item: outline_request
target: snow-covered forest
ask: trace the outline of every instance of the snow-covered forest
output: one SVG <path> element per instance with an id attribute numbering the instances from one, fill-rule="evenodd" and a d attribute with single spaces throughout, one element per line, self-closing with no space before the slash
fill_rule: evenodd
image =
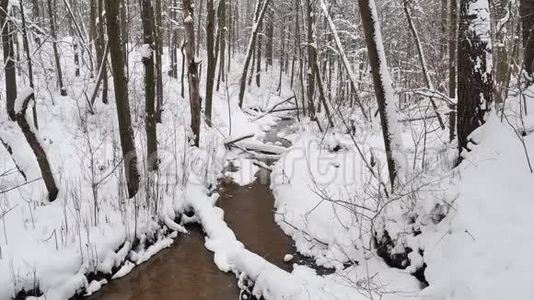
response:
<path id="1" fill-rule="evenodd" d="M 0 299 L 432 299 L 441 300 L 534 299 L 534 0 L 0 0 L 2 67 L 0 83 Z"/>

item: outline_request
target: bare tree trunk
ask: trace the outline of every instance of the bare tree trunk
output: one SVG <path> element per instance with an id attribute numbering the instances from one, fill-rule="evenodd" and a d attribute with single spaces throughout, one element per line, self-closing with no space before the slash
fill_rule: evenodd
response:
<path id="1" fill-rule="evenodd" d="M 377 14 L 376 5 L 374 0 L 358 0 L 359 8 L 363 26 L 373 81 L 374 88 L 378 104 L 381 122 L 391 187 L 394 187 L 398 178 L 398 163 L 395 158 L 393 151 L 399 151 L 400 142 L 395 134 L 395 126 L 398 126 L 395 116 L 391 114 L 394 112 L 394 107 L 388 107 L 394 105 L 393 98 L 392 84 L 387 67 L 387 63 L 383 46 L 383 43 Z"/>
<path id="2" fill-rule="evenodd" d="M 33 89 L 34 88 L 33 69 L 32 59 L 29 47 L 28 37 L 27 36 L 26 19 L 23 5 L 22 0 L 19 0 L 19 5 L 21 14 L 22 28 L 23 45 L 26 56 L 28 71 L 29 86 Z M 31 98 L 32 102 L 32 111 L 34 127 L 37 129 L 39 128 L 38 121 L 36 103 L 35 98 Z"/>
<path id="3" fill-rule="evenodd" d="M 329 124 L 330 127 L 332 128 L 334 125 L 332 117 L 326 96 L 324 90 L 324 85 L 323 80 L 320 73 L 318 61 L 317 60 L 313 62 L 313 71 L 312 71 L 315 75 L 317 80 L 318 90 L 319 88 L 320 99 L 325 111 Z"/>
<path id="4" fill-rule="evenodd" d="M 169 53 L 171 65 L 170 66 L 171 70 L 169 75 L 174 78 L 178 78 L 177 52 L 178 40 L 178 33 L 177 35 L 178 30 L 176 27 L 177 19 L 177 15 L 176 9 L 178 4 L 176 0 L 172 0 L 172 3 L 169 14 L 170 14 L 170 21 L 168 25 L 170 29 L 170 38 Z M 183 98 L 183 92 L 182 95 Z M 183 86 L 183 81 L 182 84 Z"/>
<path id="5" fill-rule="evenodd" d="M 244 96 L 246 85 L 247 72 L 250 65 L 250 61 L 253 53 L 254 53 L 254 46 L 257 36 L 259 27 L 265 15 L 268 6 L 271 0 L 265 0 L 262 6 L 260 0 L 257 1 L 256 11 L 259 12 L 258 16 L 255 20 L 253 26 L 248 46 L 247 53 L 240 81 L 239 103 L 239 107 L 242 107 L 244 99 Z"/>
<path id="6" fill-rule="evenodd" d="M 271 8 L 269 11 L 267 18 L 266 34 L 267 38 L 266 49 L 266 61 L 267 71 L 273 64 L 273 48 L 274 30 L 273 26 L 274 18 L 274 10 Z"/>
<path id="7" fill-rule="evenodd" d="M 449 33 L 449 84 L 448 88 L 449 98 L 457 100 L 457 56 L 458 26 L 458 4 L 457 0 L 450 0 L 450 9 L 449 24 L 450 28 Z M 449 139 L 452 143 L 455 137 L 456 123 L 456 104 L 449 104 Z"/>
<path id="8" fill-rule="evenodd" d="M 524 58 L 524 66 L 525 70 L 529 77 L 531 77 L 531 81 L 534 81 L 534 63 L 534 2 L 531 0 L 520 0 L 520 13 L 522 21 L 523 30 L 522 32 L 523 36 Z"/>
<path id="9" fill-rule="evenodd" d="M 257 38 L 257 44 L 256 51 L 257 49 L 256 60 L 256 74 L 255 78 L 256 80 L 256 86 L 259 87 L 261 86 L 261 75 L 262 69 L 261 71 L 262 57 L 262 52 L 263 42 L 262 44 L 263 38 L 261 33 Z M 263 31 L 263 27 L 260 23 L 259 27 L 259 31 Z"/>
<path id="10" fill-rule="evenodd" d="M 295 20 L 296 32 L 295 47 L 297 48 L 299 64 L 299 68 L 298 72 L 299 78 L 299 82 L 302 104 L 302 108 L 301 110 L 304 117 L 307 115 L 307 110 L 304 83 L 304 76 L 303 72 L 304 66 L 303 52 L 300 47 L 301 43 L 301 37 L 300 26 L 301 16 L 300 12 L 301 0 L 295 0 Z"/>
<path id="11" fill-rule="evenodd" d="M 221 80 L 225 82 L 225 55 L 227 34 L 228 30 L 226 24 L 227 20 L 226 19 L 226 0 L 219 0 L 218 17 L 218 29 L 220 58 L 219 59 L 219 69 L 216 89 L 219 90 Z"/>
<path id="12" fill-rule="evenodd" d="M 441 5 L 440 9 L 441 15 L 441 25 L 440 46 L 440 57 L 444 59 L 446 57 L 447 53 L 447 49 L 448 43 L 447 44 L 448 32 L 448 1 L 451 1 L 449 0 L 441 0 Z"/>
<path id="13" fill-rule="evenodd" d="M 0 5 L 0 26 L 2 26 L 2 40 L 3 50 L 5 79 L 6 95 L 6 106 L 7 112 L 11 120 L 16 121 L 16 115 L 14 107 L 17 96 L 16 65 L 15 65 L 14 50 L 11 37 L 11 28 L 12 30 L 11 22 L 8 15 L 8 0 L 1 0 Z"/>
<path id="14" fill-rule="evenodd" d="M 106 36 L 105 35 L 104 10 L 104 0 L 98 0 L 98 24 L 97 22 L 98 30 L 98 36 L 97 43 L 100 55 L 100 61 L 104 61 L 102 72 L 102 81 L 103 79 L 102 88 L 102 102 L 107 105 L 108 101 L 108 78 L 107 57 L 105 57 Z M 125 66 L 125 75 L 127 79 L 128 73 L 128 63 L 126 60 L 128 56 L 123 53 L 124 58 L 123 59 Z M 123 49 L 125 42 L 121 40 L 121 49 Z"/>
<path id="15" fill-rule="evenodd" d="M 352 91 L 358 105 L 359 106 L 363 116 L 367 120 L 369 119 L 362 103 L 358 94 L 357 82 L 356 77 L 353 72 L 351 66 L 347 57 L 340 39 L 338 35 L 336 27 L 331 18 L 328 10 L 324 0 L 321 0 L 321 7 L 326 18 L 328 25 L 336 43 L 336 45 L 340 54 L 343 65 L 349 77 Z"/>
<path id="16" fill-rule="evenodd" d="M 64 86 L 62 70 L 61 66 L 59 53 L 57 45 L 57 35 L 56 33 L 54 13 L 56 9 L 52 2 L 52 0 L 48 0 L 48 9 L 50 28 L 50 33 L 52 38 L 52 42 L 55 60 L 57 76 L 58 86 L 59 84 L 60 94 L 63 96 L 67 96 L 67 92 Z"/>
<path id="17" fill-rule="evenodd" d="M 106 10 L 107 30 L 109 38 L 109 47 L 113 72 L 115 94 L 122 152 L 129 198 L 133 198 L 137 194 L 139 187 L 139 173 L 137 163 L 137 157 L 131 119 L 129 103 L 127 80 L 125 69 L 124 54 L 122 53 L 120 29 L 119 10 L 119 1 L 105 1 L 106 5 Z"/>
<path id="18" fill-rule="evenodd" d="M 45 151 L 41 145 L 38 138 L 32 130 L 26 118 L 26 113 L 30 100 L 35 98 L 33 91 L 29 94 L 26 97 L 22 102 L 21 108 L 16 115 L 16 120 L 36 158 L 41 171 L 42 177 L 48 192 L 48 198 L 51 202 L 56 199 L 59 191 L 57 186 Z"/>
<path id="19" fill-rule="evenodd" d="M 156 80 L 156 120 L 159 124 L 162 122 L 161 115 L 162 115 L 163 97 L 163 88 L 162 65 L 163 46 L 162 23 L 162 0 L 155 0 L 156 7 L 155 12 L 155 24 L 154 33 L 156 52 L 155 64 Z M 169 47 L 169 52 L 171 49 Z"/>
<path id="20" fill-rule="evenodd" d="M 126 65 L 126 75 L 128 78 L 128 73 L 129 59 L 128 50 L 129 52 L 128 45 L 129 35 L 128 26 L 129 21 L 128 18 L 128 0 L 114 0 L 117 1 L 121 1 L 120 10 L 120 22 L 121 26 L 122 46 L 122 51 L 124 54 L 124 61 Z M 106 42 L 102 41 L 101 40 L 101 44 L 100 46 L 102 50 Z M 107 90 L 107 78 L 106 79 L 106 92 Z M 102 14 L 99 18 L 103 18 Z M 104 39 L 103 35 L 102 33 L 102 39 Z M 107 73 L 107 68 L 105 72 Z M 95 1 L 97 0 L 90 0 Z M 103 28 L 102 32 L 103 33 Z"/>
<path id="21" fill-rule="evenodd" d="M 150 171 L 158 170 L 157 147 L 156 117 L 155 106 L 155 76 L 154 55 L 154 51 L 153 47 L 154 41 L 153 37 L 154 33 L 153 14 L 151 0 L 142 0 L 141 15 L 143 26 L 143 55 L 142 60 L 145 71 L 145 77 L 144 81 L 145 87 L 145 126 L 147 141 L 147 148 L 146 159 L 149 172 Z"/>
<path id="22" fill-rule="evenodd" d="M 214 83 L 217 59 L 216 60 L 215 45 L 215 10 L 213 0 L 207 0 L 207 25 L 206 29 L 207 47 L 207 68 L 206 85 L 205 108 L 205 117 L 207 125 L 211 126 L 212 107 L 212 103 Z"/>
<path id="23" fill-rule="evenodd" d="M 196 54 L 198 57 L 199 53 L 201 44 L 201 24 L 202 18 L 203 2 L 204 2 L 203 0 L 199 0 L 198 19 L 197 33 L 196 48 Z"/>
<path id="24" fill-rule="evenodd" d="M 429 72 L 428 72 L 426 60 L 421 42 L 418 33 L 412 20 L 408 0 L 404 0 L 404 10 L 409 26 L 411 32 L 414 38 L 424 78 L 426 86 L 429 90 L 433 90 L 434 88 Z M 434 111 L 441 128 L 445 131 L 445 125 L 438 110 L 437 106 L 433 98 L 430 96 L 430 102 Z M 445 6 L 448 1 L 445 0 Z M 441 50 L 445 51 L 444 49 Z"/>
<path id="25" fill-rule="evenodd" d="M 458 120 L 457 125 L 458 143 L 458 147 L 460 154 L 464 148 L 469 150 L 468 146 L 469 142 L 469 135 L 477 128 L 484 123 L 484 117 L 493 99 L 492 78 L 492 74 L 491 65 L 487 65 L 487 61 L 491 61 L 491 35 L 489 31 L 489 5 L 488 0 L 460 0 L 459 25 L 458 64 Z M 487 9 L 487 17 L 479 13 Z"/>
<path id="26" fill-rule="evenodd" d="M 307 46 L 308 62 L 307 83 L 308 112 L 311 120 L 315 120 L 315 107 L 314 103 L 315 87 L 315 75 L 311 67 L 317 59 L 317 47 L 314 35 L 316 23 L 315 22 L 315 13 L 312 2 L 311 0 L 306 0 L 307 18 Z"/>
<path id="27" fill-rule="evenodd" d="M 188 79 L 191 116 L 191 127 L 194 137 L 194 145 L 198 148 L 200 139 L 200 128 L 201 100 L 199 88 L 199 84 L 200 80 L 198 72 L 198 63 L 195 59 L 195 43 L 194 20 L 194 8 L 191 0 L 183 0 L 183 5 L 182 9 L 184 21 L 185 37 L 185 50 L 187 62 L 187 75 Z"/>

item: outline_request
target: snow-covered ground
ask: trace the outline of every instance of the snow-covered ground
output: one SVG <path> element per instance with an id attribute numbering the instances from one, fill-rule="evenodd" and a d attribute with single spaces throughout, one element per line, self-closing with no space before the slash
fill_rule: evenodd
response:
<path id="1" fill-rule="evenodd" d="M 237 107 L 238 77 L 231 73 L 227 89 L 224 83 L 214 98 L 213 128 L 202 127 L 201 147 L 197 149 L 188 145 L 187 138 L 190 134 L 188 101 L 180 96 L 180 82 L 165 75 L 163 123 L 158 125 L 159 154 L 161 161 L 159 173 L 149 181 L 143 181 L 141 190 L 135 198 L 127 200 L 122 167 L 111 76 L 109 104 L 105 105 L 97 100 L 94 115 L 88 113 L 86 96 L 92 93 L 93 81 L 83 69 L 80 77 L 74 77 L 71 48 L 62 48 L 62 58 L 68 97 L 59 96 L 54 79 L 49 72 L 54 69 L 52 62 L 44 59 L 35 59 L 36 95 L 39 120 L 39 137 L 47 152 L 60 192 L 57 200 L 49 204 L 34 156 L 18 127 L 3 114 L 0 136 L 13 147 L 13 157 L 27 176 L 27 183 L 17 171 L 11 156 L 3 148 L 0 154 L 1 169 L 0 232 L 0 299 L 9 299 L 18 294 L 38 296 L 48 299 L 66 299 L 76 294 L 92 294 L 105 282 L 104 276 L 112 273 L 114 278 L 126 275 L 134 266 L 147 260 L 161 249 L 170 246 L 174 237 L 185 232 L 180 220 L 181 213 L 189 208 L 188 189 L 201 187 L 205 195 L 216 186 L 217 180 L 229 159 L 240 163 L 238 156 L 227 151 L 223 144 L 228 137 L 254 134 L 258 140 L 264 135 L 263 130 L 274 124 L 273 117 L 266 116 L 254 123 Z M 130 57 L 129 92 L 138 156 L 144 157 L 144 111 L 143 68 L 139 51 L 134 51 Z M 281 96 L 271 93 L 269 89 L 252 89 L 246 96 L 246 107 L 265 109 L 282 100 Z M 37 53 L 37 57 L 47 57 L 51 49 L 46 45 Z M 141 178 L 146 178 L 144 160 L 140 159 Z M 22 76 L 19 80 L 19 90 L 23 89 L 24 81 Z M 245 181 L 251 179 L 250 173 L 240 176 Z"/>
<path id="2" fill-rule="evenodd" d="M 421 128 L 403 126 L 405 179 L 406 183 L 394 194 L 385 197 L 370 169 L 387 183 L 384 167 L 385 157 L 379 129 L 371 127 L 355 132 L 354 140 L 341 129 L 334 129 L 325 134 L 316 131 L 314 124 L 296 124 L 285 136 L 294 141 L 293 147 L 278 162 L 272 175 L 272 186 L 276 199 L 276 220 L 283 230 L 294 239 L 299 252 L 314 257 L 319 265 L 337 268 L 337 272 L 327 278 L 343 282 L 369 297 L 381 295 L 385 298 L 450 299 L 534 299 L 531 271 L 534 267 L 534 244 L 531 240 L 534 223 L 533 213 L 534 177 L 526 160 L 534 155 L 534 139 L 531 134 L 534 123 L 534 117 L 527 115 L 521 123 L 518 114 L 518 98 L 511 97 L 507 103 L 506 114 L 510 123 L 491 112 L 486 124 L 472 134 L 472 151 L 465 153 L 461 164 L 453 169 L 456 149 L 447 142 L 447 132 L 434 131 L 425 142 L 426 161 L 422 161 L 422 145 L 418 144 Z M 387 267 L 382 257 L 377 256 L 377 249 L 384 248 L 394 268 Z M 418 282 L 414 275 L 420 276 L 423 269 L 426 282 Z M 527 105 L 533 106 L 532 90 L 527 95 Z M 374 234 L 379 244 L 370 242 Z M 383 230 L 389 233 L 384 238 Z"/>
<path id="3" fill-rule="evenodd" d="M 381 132 L 378 120 L 366 124 L 346 107 L 340 109 L 347 120 L 321 134 L 314 123 L 305 118 L 283 131 L 282 135 L 294 143 L 288 151 L 278 146 L 261 144 L 265 131 L 278 122 L 278 118 L 262 113 L 292 95 L 286 81 L 280 95 L 276 91 L 276 69 L 265 75 L 264 87 L 247 90 L 243 111 L 237 105 L 239 71 L 237 67 L 215 95 L 212 128 L 202 126 L 201 148 L 190 147 L 187 141 L 190 134 L 188 100 L 180 96 L 180 81 L 164 76 L 164 121 L 157 126 L 161 169 L 150 181 L 143 181 L 140 193 L 133 199 L 126 199 L 111 78 L 110 104 L 96 103 L 94 115 L 88 113 L 85 95 L 92 93 L 93 81 L 83 69 L 81 77 L 75 77 L 70 49 L 64 48 L 62 57 L 68 97 L 59 96 L 50 72 L 54 67 L 47 59 L 35 59 L 37 109 L 39 117 L 39 137 L 46 149 L 60 192 L 57 200 L 49 204 L 34 157 L 17 126 L 2 114 L 0 137 L 13 147 L 13 156 L 3 149 L 0 154 L 0 299 L 9 299 L 20 293 L 48 299 L 66 299 L 76 294 L 91 294 L 107 282 L 104 275 L 113 273 L 113 278 L 125 276 L 136 266 L 171 244 L 178 234 L 187 234 L 184 225 L 199 221 L 206 235 L 205 247 L 214 253 L 214 262 L 222 271 L 235 273 L 238 282 L 242 287 L 247 279 L 254 282 L 253 295 L 270 299 L 518 299 L 533 299 L 534 243 L 531 239 L 534 226 L 534 176 L 528 166 L 528 159 L 534 155 L 534 117 L 518 118 L 518 98 L 508 99 L 506 110 L 508 121 L 492 113 L 484 126 L 472 134 L 475 144 L 459 166 L 454 167 L 456 149 L 448 140 L 447 131 L 436 130 L 425 136 L 423 132 L 436 125 L 429 122 L 399 126 L 405 148 L 395 156 L 402 159 L 402 185 L 392 194 L 388 185 Z M 333 274 L 322 276 L 310 267 L 295 265 L 292 273 L 282 270 L 246 248 L 224 222 L 223 211 L 215 206 L 217 178 L 224 175 L 243 185 L 252 182 L 258 167 L 238 150 L 228 150 L 223 146 L 226 141 L 251 134 L 255 136 L 237 145 L 246 148 L 260 147 L 282 157 L 273 168 L 271 187 L 276 198 L 274 218 L 284 231 L 292 237 L 300 253 L 313 257 L 318 265 L 336 269 Z M 139 158 L 144 156 L 143 73 L 140 51 L 133 51 L 130 63 L 130 99 Z M 419 116 L 410 114 L 418 109 L 405 109 L 399 117 L 406 119 Z M 528 91 L 526 100 L 530 108 L 534 105 L 533 91 Z M 13 158 L 25 173 L 27 183 L 15 168 Z M 46 46 L 36 54 L 46 57 L 51 50 Z M 349 135 L 347 125 L 355 123 L 353 135 Z M 193 218 L 182 215 L 184 211 L 194 211 Z M 23 90 L 24 80 L 19 78 L 19 91 Z M 141 158 L 140 167 L 145 178 L 145 169 Z M 230 163 L 239 170 L 227 168 Z"/>

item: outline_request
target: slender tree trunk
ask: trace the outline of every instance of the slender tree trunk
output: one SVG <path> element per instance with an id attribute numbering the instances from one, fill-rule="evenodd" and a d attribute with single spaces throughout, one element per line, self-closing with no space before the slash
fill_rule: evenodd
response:
<path id="1" fill-rule="evenodd" d="M 484 117 L 489 105 L 492 101 L 492 74 L 491 65 L 487 65 L 491 60 L 491 36 L 489 28 L 489 5 L 488 0 L 460 0 L 459 25 L 458 64 L 458 120 L 457 124 L 458 144 L 459 153 L 464 149 L 468 149 L 469 139 L 469 135 L 477 128 L 484 123 Z M 481 14 L 485 8 L 487 11 L 487 16 Z"/>
<path id="2" fill-rule="evenodd" d="M 337 48 L 340 53 L 342 63 L 345 70 L 346 71 L 350 81 L 350 85 L 354 96 L 359 107 L 365 119 L 368 120 L 369 118 L 362 103 L 358 94 L 357 82 L 356 77 L 353 72 L 349 61 L 346 55 L 342 44 L 337 32 L 335 25 L 332 20 L 324 0 L 321 0 L 321 7 L 326 18 L 326 20 L 334 38 Z"/>
<path id="3" fill-rule="evenodd" d="M 301 34 L 300 30 L 301 18 L 300 10 L 301 0 L 295 0 L 295 16 L 296 34 L 295 47 L 297 48 L 299 63 L 299 70 L 298 70 L 300 90 L 302 103 L 302 113 L 304 117 L 307 115 L 306 96 L 304 85 L 304 61 L 303 56 L 304 56 L 303 52 L 301 48 Z"/>
<path id="4" fill-rule="evenodd" d="M 219 90 L 221 80 L 225 82 L 225 59 L 226 41 L 227 37 L 228 29 L 226 25 L 227 21 L 226 20 L 226 0 L 219 0 L 218 17 L 218 24 L 219 46 L 220 55 L 219 62 L 219 69 L 216 89 Z"/>
<path id="5" fill-rule="evenodd" d="M 315 121 L 315 107 L 314 103 L 315 87 L 315 75 L 313 72 L 312 67 L 314 63 L 317 59 L 317 47 L 314 35 L 316 23 L 315 22 L 315 13 L 312 2 L 311 0 L 306 0 L 307 18 L 307 47 L 308 61 L 307 84 L 308 113 L 311 119 Z"/>
<path id="6" fill-rule="evenodd" d="M 41 144 L 38 138 L 32 130 L 26 118 L 26 112 L 30 101 L 35 98 L 33 91 L 30 94 L 26 95 L 26 98 L 22 100 L 21 110 L 16 113 L 16 121 L 35 156 L 41 171 L 42 177 L 48 192 L 48 198 L 51 202 L 56 199 L 59 191 L 54 178 L 46 153 Z"/>
<path id="7" fill-rule="evenodd" d="M 329 106 L 328 105 L 328 100 L 326 99 L 326 95 L 324 91 L 324 85 L 323 80 L 320 73 L 318 61 L 316 60 L 313 64 L 313 73 L 315 74 L 319 91 L 320 99 L 325 111 L 328 121 L 330 127 L 333 128 L 334 125 L 332 117 Z"/>
<path id="8" fill-rule="evenodd" d="M 273 25 L 274 13 L 273 9 L 269 9 L 269 12 L 267 18 L 266 34 L 267 38 L 266 51 L 266 61 L 267 71 L 273 64 L 273 48 L 274 30 Z"/>
<path id="9" fill-rule="evenodd" d="M 257 44 L 256 51 L 257 49 L 256 60 L 256 86 L 259 87 L 261 86 L 261 74 L 262 70 L 261 69 L 262 59 L 262 55 L 263 39 L 262 34 L 259 34 L 257 38 Z M 263 27 L 260 23 L 259 27 L 259 31 L 263 31 Z"/>
<path id="10" fill-rule="evenodd" d="M 433 90 L 434 86 L 432 80 L 428 71 L 427 66 L 426 60 L 421 42 L 416 28 L 412 20 L 411 14 L 408 2 L 408 0 L 404 0 L 404 10 L 409 26 L 411 32 L 413 36 L 415 41 L 419 59 L 421 67 L 423 72 L 424 80 L 426 85 L 429 90 Z M 437 119 L 439 123 L 442 130 L 445 130 L 445 125 L 439 112 L 436 104 L 433 98 L 430 96 L 430 102 L 435 113 Z M 445 0 L 445 6 L 447 1 Z"/>
<path id="11" fill-rule="evenodd" d="M 440 56 L 443 60 L 446 56 L 447 54 L 447 50 L 448 42 L 447 44 L 448 32 L 448 2 L 451 0 L 441 0 L 441 5 L 440 9 L 441 15 L 441 22 L 440 43 Z"/>
<path id="12" fill-rule="evenodd" d="M 124 59 L 126 66 L 126 76 L 128 77 L 129 64 L 128 45 L 129 36 L 128 25 L 129 22 L 128 17 L 128 0 L 114 0 L 117 1 L 121 1 L 120 12 L 121 35 L 122 37 L 122 51 L 124 54 Z M 101 43 L 101 48 L 103 49 L 105 42 L 103 41 Z M 107 91 L 107 82 L 105 84 Z M 97 0 L 90 0 L 95 1 Z M 103 40 L 103 34 L 102 35 Z M 106 72 L 107 73 L 107 69 Z"/>
<path id="13" fill-rule="evenodd" d="M 7 112 L 11 120 L 16 121 L 16 115 L 14 107 L 17 96 L 17 89 L 16 70 L 13 45 L 11 35 L 12 30 L 11 22 L 8 17 L 8 0 L 1 0 L 0 5 L 1 8 L 0 13 L 0 26 L 2 26 L 2 39 L 4 63 L 5 82 L 6 92 L 6 106 Z"/>
<path id="14" fill-rule="evenodd" d="M 201 23 L 202 19 L 203 3 L 205 1 L 201 0 L 197 3 L 199 3 L 198 16 L 197 36 L 196 45 L 196 55 L 198 56 L 200 51 L 201 41 Z"/>
<path id="15" fill-rule="evenodd" d="M 162 67 L 163 45 L 162 22 L 162 0 L 155 0 L 156 7 L 155 14 L 155 26 L 154 31 L 156 54 L 155 62 L 156 82 L 156 121 L 161 124 L 162 120 L 163 92 L 163 80 Z M 171 51 L 171 48 L 168 49 Z"/>
<path id="16" fill-rule="evenodd" d="M 177 16 L 176 7 L 177 9 L 178 4 L 177 0 L 172 0 L 173 5 L 171 6 L 170 13 L 170 18 L 171 22 L 169 23 L 171 42 L 169 46 L 169 52 L 171 63 L 171 77 L 178 78 L 178 64 L 177 60 L 178 58 L 177 54 L 178 42 L 178 29 L 176 28 Z M 183 87 L 183 81 L 182 84 Z M 182 95 L 183 98 L 183 92 Z"/>
<path id="17" fill-rule="evenodd" d="M 28 74 L 29 84 L 30 88 L 34 89 L 33 68 L 32 59 L 27 35 L 26 20 L 24 8 L 22 1 L 23 0 L 19 0 L 19 5 L 21 14 L 22 28 L 23 46 L 26 57 L 28 69 Z M 36 103 L 34 96 L 32 93 L 33 97 L 29 100 L 32 100 L 32 111 L 34 127 L 37 129 L 39 128 L 38 121 Z"/>
<path id="18" fill-rule="evenodd" d="M 246 85 L 247 72 L 250 65 L 250 61 L 253 53 L 254 53 L 254 46 L 257 36 L 259 27 L 265 15 L 268 6 L 271 0 L 265 0 L 262 6 L 260 0 L 257 1 L 256 11 L 259 12 L 258 17 L 255 19 L 247 51 L 247 53 L 240 81 L 239 102 L 239 107 L 242 107 L 244 99 L 244 96 Z"/>
<path id="19" fill-rule="evenodd" d="M 207 0 L 207 25 L 206 29 L 207 47 L 207 68 L 206 85 L 205 108 L 205 117 L 207 125 L 211 126 L 212 107 L 212 103 L 214 82 L 216 67 L 215 39 L 215 9 L 214 5 L 213 0 Z"/>
<path id="20" fill-rule="evenodd" d="M 156 117 L 155 106 L 155 83 L 154 48 L 154 31 L 153 14 L 151 0 L 142 0 L 141 15 L 143 26 L 143 55 L 142 60 L 145 71 L 145 77 L 144 81 L 145 85 L 145 127 L 147 139 L 147 148 L 146 159 L 149 172 L 150 171 L 158 170 L 157 147 Z"/>
<path id="21" fill-rule="evenodd" d="M 523 29 L 522 33 L 523 37 L 524 57 L 524 66 L 525 70 L 529 77 L 531 77 L 531 81 L 534 81 L 534 63 L 534 2 L 531 0 L 520 0 L 520 13 L 522 21 L 522 25 Z"/>
<path id="22" fill-rule="evenodd" d="M 396 131 L 396 126 L 399 126 L 397 122 L 394 107 L 394 97 L 392 84 L 387 65 L 380 28 L 375 1 L 373 0 L 358 0 L 359 6 L 366 43 L 373 81 L 374 88 L 378 104 L 381 122 L 391 187 L 394 187 L 398 178 L 398 171 L 399 163 L 396 161 L 394 151 L 400 151 L 401 143 Z"/>
<path id="23" fill-rule="evenodd" d="M 194 8 L 191 0 L 183 0 L 183 5 L 182 9 L 184 21 L 185 37 L 185 50 L 187 62 L 187 72 L 189 91 L 191 118 L 191 127 L 194 138 L 193 142 L 196 147 L 199 147 L 200 137 L 200 124 L 201 104 L 201 100 L 199 88 L 199 84 L 200 80 L 198 72 L 198 67 L 199 63 L 195 60 L 195 43 L 194 20 Z"/>
<path id="24" fill-rule="evenodd" d="M 137 163 L 137 158 L 129 105 L 127 79 L 125 72 L 125 67 L 124 54 L 122 53 L 119 14 L 119 1 L 105 1 L 106 8 L 107 31 L 109 38 L 109 47 L 113 72 L 115 96 L 117 111 L 123 160 L 127 183 L 129 198 L 133 198 L 137 194 L 139 187 L 139 173 Z"/>
<path id="25" fill-rule="evenodd" d="M 102 72 L 102 101 L 104 104 L 108 104 L 108 78 L 107 57 L 105 57 L 105 52 L 106 38 L 105 34 L 104 5 L 104 0 L 99 0 L 98 7 L 98 37 L 97 42 L 100 53 L 100 61 L 104 61 Z M 123 53 L 124 58 L 123 59 L 125 66 L 125 73 L 126 79 L 128 76 L 128 64 L 127 60 L 128 55 Z M 121 42 L 121 49 L 124 49 L 124 44 L 128 42 Z"/>
<path id="26" fill-rule="evenodd" d="M 457 0 L 450 0 L 449 23 L 450 28 L 449 33 L 449 84 L 448 88 L 449 98 L 457 100 L 457 56 L 458 26 L 458 4 Z M 456 127 L 456 104 L 449 104 L 449 139 L 452 143 L 455 137 Z"/>
<path id="27" fill-rule="evenodd" d="M 48 9 L 50 28 L 50 32 L 52 40 L 52 44 L 53 48 L 56 67 L 57 79 L 61 96 L 67 96 L 67 92 L 64 86 L 62 70 L 60 60 L 59 52 L 57 44 L 57 35 L 55 26 L 55 17 L 54 19 L 55 6 L 52 2 L 52 0 L 48 0 Z"/>

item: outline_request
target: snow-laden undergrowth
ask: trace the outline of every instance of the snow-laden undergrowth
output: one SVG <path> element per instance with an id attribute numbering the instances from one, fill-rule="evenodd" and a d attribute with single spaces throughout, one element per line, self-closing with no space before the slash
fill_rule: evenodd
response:
<path id="1" fill-rule="evenodd" d="M 291 150 L 284 154 L 275 167 L 272 176 L 272 186 L 276 199 L 276 220 L 283 230 L 294 239 L 298 250 L 307 255 L 313 256 L 318 264 L 336 268 L 336 272 L 328 277 L 352 287 L 367 297 L 434 299 L 527 299 L 534 297 L 531 271 L 534 267 L 532 235 L 534 206 L 534 176 L 529 170 L 526 153 L 530 157 L 534 156 L 533 116 L 526 116 L 522 123 L 519 118 L 518 98 L 510 97 L 505 111 L 512 126 L 494 113 L 488 117 L 487 123 L 472 135 L 471 152 L 465 154 L 461 164 L 454 168 L 456 148 L 447 141 L 448 131 L 433 130 L 423 141 L 425 127 L 432 129 L 437 125 L 431 121 L 399 124 L 404 142 L 403 164 L 407 170 L 405 183 L 392 194 L 386 195 L 387 184 L 382 186 L 377 178 L 387 183 L 387 173 L 381 133 L 377 124 L 357 126 L 352 137 L 346 133 L 351 129 L 341 124 L 325 133 L 318 133 L 314 123 L 296 125 L 284 136 L 294 141 Z M 405 109 L 399 112 L 403 119 L 411 119 L 411 109 Z M 534 99 L 530 89 L 527 94 L 527 105 L 532 106 Z M 524 140 L 525 148 L 517 134 Z M 371 174 L 370 167 L 376 175 Z"/>
<path id="2" fill-rule="evenodd" d="M 225 138 L 253 133 L 259 138 L 273 120 L 270 115 L 253 124 L 237 105 L 237 75 L 232 73 L 227 87 L 224 83 L 214 99 L 213 128 L 202 127 L 201 147 L 197 149 L 189 145 L 189 102 L 180 95 L 180 81 L 164 76 L 164 106 L 163 121 L 158 127 L 160 169 L 148 182 L 143 158 L 139 167 L 142 172 L 142 189 L 134 199 L 127 199 L 125 189 L 113 91 L 109 95 L 110 104 L 104 105 L 98 100 L 94 107 L 95 115 L 88 113 L 86 97 L 91 95 L 94 81 L 82 67 L 81 77 L 75 77 L 70 48 L 61 48 L 68 97 L 60 97 L 49 72 L 54 66 L 46 58 L 51 50 L 46 43 L 36 55 L 34 71 L 36 80 L 35 92 L 39 122 L 38 135 L 48 155 L 60 192 L 57 200 L 52 203 L 46 202 L 47 196 L 34 156 L 17 126 L 2 113 L 0 137 L 13 148 L 13 156 L 3 149 L 0 153 L 1 180 L 0 221 L 0 299 L 8 299 L 20 295 L 31 295 L 49 299 L 66 299 L 76 294 L 91 294 L 109 279 L 124 276 L 136 265 L 145 261 L 160 250 L 171 245 L 176 234 L 187 234 L 179 217 L 190 200 L 185 188 L 191 186 L 190 179 L 194 177 L 199 187 L 213 190 L 228 159 L 239 159 L 234 154 L 230 155 L 224 145 Z M 145 155 L 143 69 L 141 61 L 142 52 L 134 51 L 130 57 L 129 92 L 138 155 L 141 159 Z M 252 89 L 247 95 L 247 108 L 266 108 L 280 101 L 282 97 L 270 93 L 270 86 L 264 89 Z M 27 176 L 27 181 L 16 171 L 14 161 Z M 19 87 L 25 84 L 21 76 Z"/>

